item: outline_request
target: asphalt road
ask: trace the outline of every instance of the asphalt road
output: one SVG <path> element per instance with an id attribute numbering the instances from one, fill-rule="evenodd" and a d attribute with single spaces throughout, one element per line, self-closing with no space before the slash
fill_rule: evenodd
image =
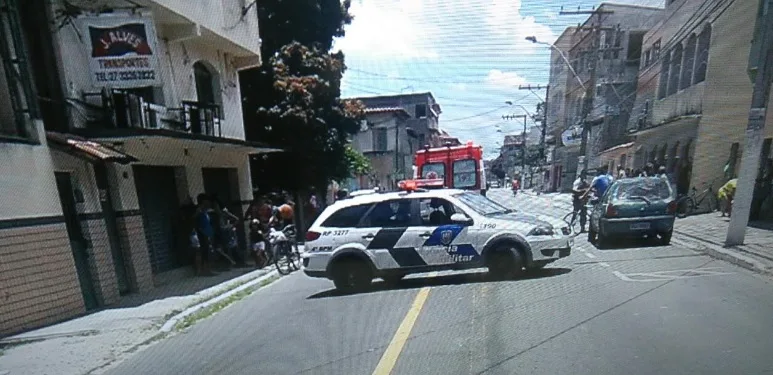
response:
<path id="1" fill-rule="evenodd" d="M 384 373 L 401 374 L 709 374 L 773 374 L 773 291 L 770 280 L 731 265 L 674 245 L 666 247 L 628 243 L 609 250 L 598 250 L 579 235 L 572 255 L 535 274 L 512 281 L 497 282 L 487 279 L 484 270 L 411 276 L 397 290 L 377 281 L 370 292 L 354 295 L 336 295 L 330 281 L 308 278 L 299 273 L 284 278 L 180 334 L 153 345 L 111 370 L 110 374 L 363 374 Z M 558 214 L 568 212 L 567 202 L 525 195 L 513 199 L 508 190 L 494 189 L 489 196 L 515 208 Z"/>

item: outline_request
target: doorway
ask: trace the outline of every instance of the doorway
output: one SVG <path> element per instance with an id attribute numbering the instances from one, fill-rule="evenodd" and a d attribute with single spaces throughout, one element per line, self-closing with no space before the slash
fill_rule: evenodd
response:
<path id="1" fill-rule="evenodd" d="M 60 201 L 66 226 L 78 278 L 86 310 L 96 309 L 99 305 L 94 285 L 93 278 L 89 264 L 88 244 L 83 232 L 78 218 L 75 200 L 75 192 L 72 183 L 71 173 L 65 172 L 55 172 L 55 177 Z"/>
<path id="2" fill-rule="evenodd" d="M 202 168 L 202 176 L 205 194 L 216 196 L 229 211 L 240 219 L 244 219 L 241 205 L 241 198 L 238 177 L 238 170 L 235 168 Z M 246 241 L 244 225 L 236 225 L 239 246 L 242 250 L 246 248 Z"/>
<path id="3" fill-rule="evenodd" d="M 177 268 L 187 263 L 184 249 L 180 249 L 175 245 L 180 242 L 175 240 L 175 220 L 178 216 L 179 202 L 175 180 L 174 167 L 146 166 L 134 166 L 133 169 L 138 199 L 143 221 L 152 270 L 154 274 Z"/>

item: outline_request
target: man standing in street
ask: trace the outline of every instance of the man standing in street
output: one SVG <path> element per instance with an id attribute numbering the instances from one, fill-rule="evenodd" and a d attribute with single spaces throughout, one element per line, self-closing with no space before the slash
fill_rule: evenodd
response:
<path id="1" fill-rule="evenodd" d="M 598 172 L 598 175 L 594 178 L 590 184 L 590 189 L 584 194 L 583 199 L 592 191 L 595 193 L 596 197 L 600 199 L 604 194 L 612 182 L 612 180 L 609 175 L 606 167 L 601 167 Z"/>
<path id="2" fill-rule="evenodd" d="M 581 233 L 585 232 L 585 228 L 587 217 L 587 209 L 585 205 L 585 196 L 588 190 L 589 186 L 586 179 L 586 175 L 585 171 L 582 171 L 577 179 L 574 181 L 572 190 L 573 192 L 573 208 L 572 223 L 576 218 L 579 213 L 580 219 Z"/>
<path id="3" fill-rule="evenodd" d="M 211 276 L 215 275 L 210 270 L 209 259 L 209 255 L 212 249 L 212 242 L 214 235 L 214 227 L 209 213 L 211 206 L 210 198 L 205 194 L 199 194 L 197 197 L 197 209 L 194 218 L 195 232 L 198 242 L 198 248 L 196 248 L 195 261 L 196 274 L 199 276 Z"/>

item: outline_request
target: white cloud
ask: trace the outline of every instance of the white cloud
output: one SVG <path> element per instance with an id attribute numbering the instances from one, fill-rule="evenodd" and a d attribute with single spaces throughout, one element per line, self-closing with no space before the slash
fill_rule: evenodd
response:
<path id="1" fill-rule="evenodd" d="M 398 59 L 422 58 L 433 59 L 438 57 L 438 53 L 428 41 L 426 35 L 432 35 L 435 29 L 432 25 L 422 21 L 425 11 L 423 1 L 411 0 L 397 0 L 383 1 L 361 0 L 352 2 L 350 10 L 354 17 L 352 23 L 346 27 L 346 36 L 336 40 L 334 48 L 342 50 L 345 54 L 363 57 L 381 58 L 386 57 Z"/>
<path id="2" fill-rule="evenodd" d="M 466 83 L 453 83 L 455 84 L 451 84 L 451 90 L 456 91 L 466 91 L 468 86 Z"/>
<path id="3" fill-rule="evenodd" d="M 489 72 L 484 81 L 488 84 L 499 87 L 504 88 L 517 88 L 521 85 L 527 84 L 527 80 L 523 77 L 514 72 L 504 72 L 500 70 L 496 69 L 489 70 Z"/>
<path id="4" fill-rule="evenodd" d="M 521 53 L 532 53 L 538 48 L 545 48 L 525 40 L 527 36 L 535 36 L 538 40 L 550 43 L 553 43 L 557 37 L 553 32 L 548 25 L 538 23 L 533 16 L 524 16 L 520 14 L 521 4 L 521 0 L 495 0 L 492 4 L 487 7 L 487 11 L 486 24 L 491 33 L 499 36 L 505 39 L 515 47 Z"/>

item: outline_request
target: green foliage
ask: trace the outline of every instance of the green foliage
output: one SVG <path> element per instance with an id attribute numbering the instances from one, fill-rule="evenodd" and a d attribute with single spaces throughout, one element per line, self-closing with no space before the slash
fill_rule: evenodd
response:
<path id="1" fill-rule="evenodd" d="M 349 145 L 347 145 L 345 150 L 348 164 L 350 170 L 353 175 L 362 175 L 370 173 L 371 167 L 369 159 L 359 152 L 354 149 Z"/>
<path id="2" fill-rule="evenodd" d="M 244 110 L 246 139 L 262 142 L 288 151 L 255 159 L 252 164 L 254 182 L 261 190 L 282 189 L 294 190 L 306 188 L 310 185 L 325 186 L 330 180 L 345 179 L 353 173 L 347 154 L 348 138 L 358 131 L 365 112 L 362 103 L 340 99 L 340 85 L 345 69 L 343 52 L 330 53 L 333 37 L 344 36 L 344 26 L 351 22 L 352 16 L 348 13 L 349 1 L 329 0 L 267 0 L 258 2 L 258 11 L 261 30 L 263 66 L 240 73 Z"/>

